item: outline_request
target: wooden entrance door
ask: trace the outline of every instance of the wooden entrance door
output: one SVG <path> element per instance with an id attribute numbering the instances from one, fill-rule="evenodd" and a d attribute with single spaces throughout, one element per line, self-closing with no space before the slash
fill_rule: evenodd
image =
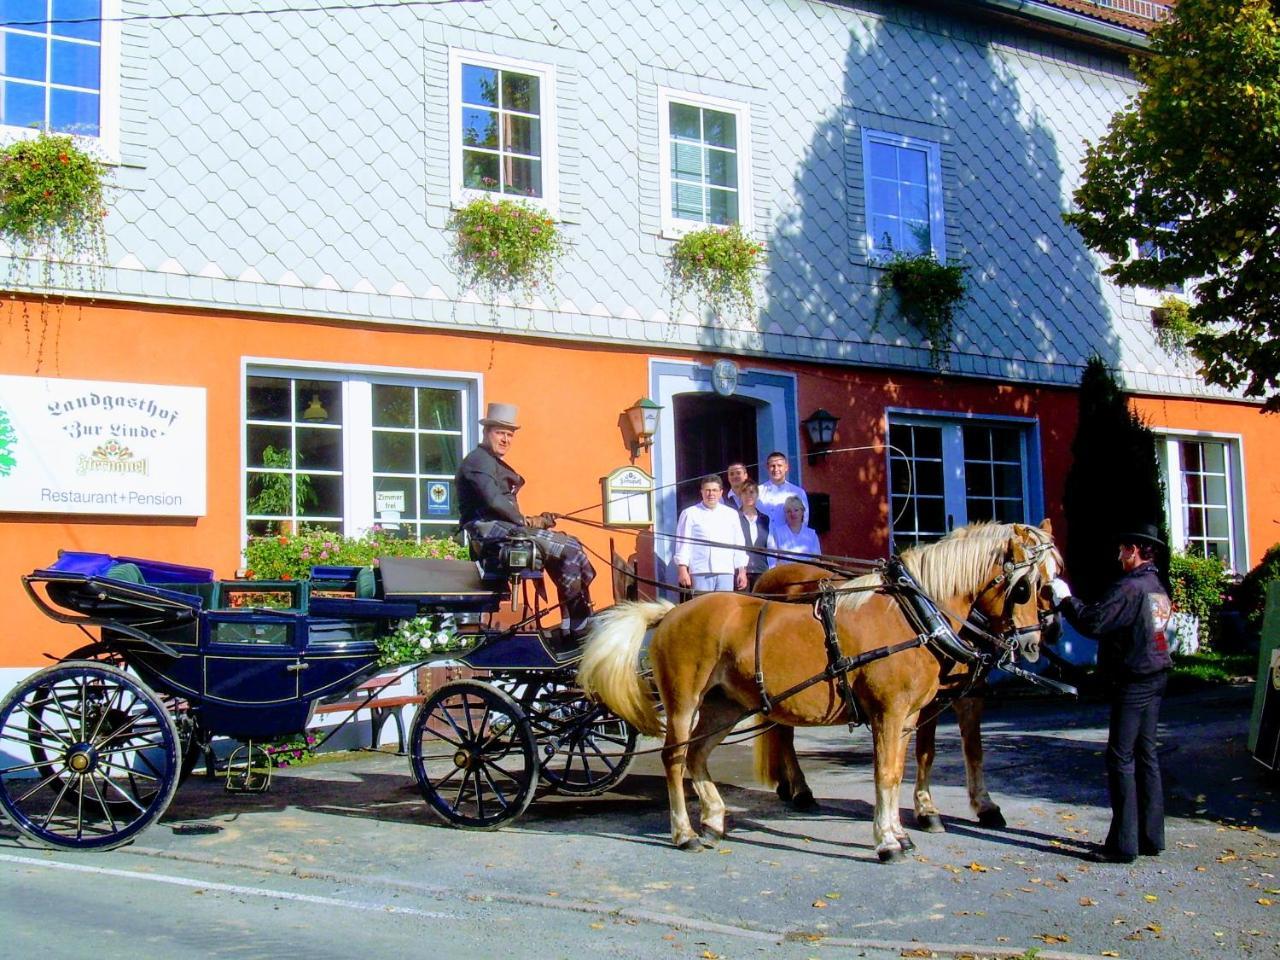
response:
<path id="1" fill-rule="evenodd" d="M 756 464 L 759 458 L 757 443 L 757 407 L 746 401 L 705 393 L 692 393 L 675 396 L 674 403 L 676 462 L 677 504 L 680 511 L 699 500 L 697 478 L 710 473 L 719 473 L 723 482 L 725 469 L 729 463 L 744 462 L 753 479 L 759 480 Z"/>

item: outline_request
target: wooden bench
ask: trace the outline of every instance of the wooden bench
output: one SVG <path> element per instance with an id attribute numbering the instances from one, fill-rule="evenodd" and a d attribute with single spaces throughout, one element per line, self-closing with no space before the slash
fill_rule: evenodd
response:
<path id="1" fill-rule="evenodd" d="M 387 685 L 387 678 L 376 676 L 354 688 L 348 699 L 317 704 L 313 711 L 316 716 L 339 713 L 356 713 L 360 710 L 369 710 L 371 724 L 371 749 L 378 749 L 382 731 L 388 719 L 393 720 L 396 728 L 399 753 L 404 753 L 406 749 L 406 731 L 401 711 L 406 706 L 423 704 L 427 697 L 420 695 L 379 696 L 377 692 Z"/>

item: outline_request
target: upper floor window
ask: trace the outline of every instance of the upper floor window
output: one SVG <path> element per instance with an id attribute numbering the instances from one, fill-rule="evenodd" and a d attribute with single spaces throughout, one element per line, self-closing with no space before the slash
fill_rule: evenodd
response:
<path id="1" fill-rule="evenodd" d="M 455 197 L 463 199 L 486 193 L 534 201 L 541 205 L 553 206 L 556 193 L 554 94 L 554 74 L 549 66 L 451 51 L 452 168 Z"/>
<path id="2" fill-rule="evenodd" d="M 1029 423 L 981 418 L 949 419 L 944 416 L 891 414 L 889 424 L 889 459 L 891 527 L 895 550 L 941 538 L 953 529 L 977 521 L 1028 522 L 1037 502 L 1039 483 L 1033 472 L 1038 469 L 1038 458 L 1029 454 L 1032 432 Z"/>
<path id="3" fill-rule="evenodd" d="M 932 252 L 939 261 L 945 260 L 940 159 L 938 143 L 864 128 L 862 138 L 866 204 L 867 254 L 874 259 L 886 259 L 898 253 L 913 255 Z"/>
<path id="4" fill-rule="evenodd" d="M 1180 282 L 1176 282 L 1157 289 L 1139 288 L 1137 296 L 1140 305 L 1151 306 L 1158 306 L 1166 295 L 1186 296 L 1187 292 L 1187 284 Z M 1165 248 L 1157 241 L 1148 240 L 1139 244 L 1135 247 L 1138 256 L 1155 260 L 1159 262 L 1165 260 L 1168 255 Z M 1166 226 L 1170 231 L 1175 225 L 1171 223 Z"/>
<path id="5" fill-rule="evenodd" d="M 4 126 L 98 137 L 102 131 L 102 104 L 103 58 L 102 3 L 97 0 L 0 0 L 0 75 L 3 79 L 3 94 L 0 98 L 0 121 Z"/>
<path id="6" fill-rule="evenodd" d="M 1168 512 L 1172 545 L 1189 553 L 1220 558 L 1229 569 L 1239 569 L 1246 559 L 1243 484 L 1239 443 L 1237 438 L 1198 436 L 1165 436 L 1162 457 L 1168 497 Z"/>
<path id="7" fill-rule="evenodd" d="M 750 193 L 749 188 L 749 110 L 745 105 L 668 90 L 659 90 L 660 188 L 664 233 L 678 233 L 708 225 L 741 225 L 749 230 Z"/>

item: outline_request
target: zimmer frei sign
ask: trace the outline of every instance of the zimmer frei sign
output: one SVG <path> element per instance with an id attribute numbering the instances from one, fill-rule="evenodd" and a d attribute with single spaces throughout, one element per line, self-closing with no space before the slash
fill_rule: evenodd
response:
<path id="1" fill-rule="evenodd" d="M 204 388 L 0 375 L 0 511 L 15 512 L 166 516 L 203 516 L 206 511 L 206 397 Z"/>

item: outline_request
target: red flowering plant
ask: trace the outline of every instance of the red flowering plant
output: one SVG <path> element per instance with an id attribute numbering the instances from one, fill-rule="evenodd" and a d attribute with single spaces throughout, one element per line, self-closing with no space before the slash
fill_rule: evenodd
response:
<path id="1" fill-rule="evenodd" d="M 754 320 L 756 272 L 763 252 L 763 245 L 749 237 L 738 224 L 727 226 L 712 225 L 687 233 L 674 244 L 667 270 L 669 286 L 674 300 L 680 300 L 692 292 L 701 306 L 708 307 L 722 323 L 735 315 L 748 322 Z"/>
<path id="2" fill-rule="evenodd" d="M 68 285 L 98 287 L 100 267 L 106 262 L 104 179 L 105 165 L 78 146 L 72 136 L 41 131 L 33 137 L 15 140 L 0 151 L 0 236 L 12 250 L 11 281 L 25 281 L 24 273 L 29 260 L 41 260 L 40 284 L 46 288 L 54 286 L 55 267 L 60 267 Z"/>
<path id="3" fill-rule="evenodd" d="M 521 294 L 529 300 L 539 288 L 551 286 L 556 264 L 564 252 L 564 244 L 554 217 L 542 210 L 522 201 L 481 197 L 453 210 L 447 227 L 455 233 L 451 257 L 464 289 L 477 289 L 486 300 L 495 301 L 500 294 Z"/>
<path id="4" fill-rule="evenodd" d="M 420 541 L 398 537 L 376 527 L 364 536 L 348 537 L 328 530 L 307 528 L 297 535 L 284 534 L 250 538 L 244 550 L 246 578 L 264 580 L 308 580 L 313 566 L 375 566 L 381 556 L 401 556 L 465 559 L 467 550 L 451 540 L 426 538 Z"/>

